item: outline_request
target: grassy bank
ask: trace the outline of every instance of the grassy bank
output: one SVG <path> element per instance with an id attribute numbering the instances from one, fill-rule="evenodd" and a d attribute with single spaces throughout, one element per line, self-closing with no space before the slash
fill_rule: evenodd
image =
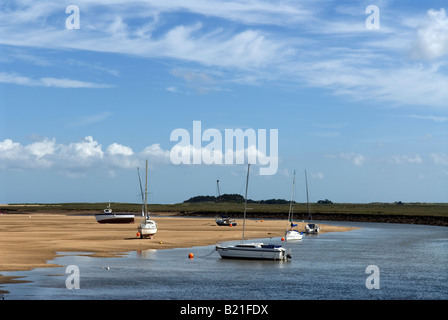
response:
<path id="1" fill-rule="evenodd" d="M 312 203 L 310 207 L 313 220 L 365 221 L 380 222 L 415 223 L 441 225 L 448 226 L 448 203 L 405 203 L 401 204 L 391 203 L 352 204 L 346 203 L 320 204 Z M 181 216 L 212 216 L 219 215 L 223 212 L 234 217 L 241 217 L 243 212 L 243 203 L 225 203 L 219 204 L 211 202 L 202 202 L 200 203 L 182 203 L 169 205 L 165 204 L 149 204 L 148 209 L 153 212 L 170 214 L 174 213 Z M 12 204 L 0 207 L 0 211 L 7 214 L 36 213 L 40 212 L 89 215 L 101 212 L 109 204 L 105 203 L 59 203 L 57 204 Z M 248 205 L 247 217 L 286 219 L 288 214 L 289 204 L 266 204 L 252 203 Z M 141 211 L 141 205 L 132 203 L 111 203 L 112 209 L 116 212 L 133 212 L 138 215 Z M 295 203 L 294 208 L 294 215 L 297 220 L 308 220 L 308 211 L 306 203 Z"/>

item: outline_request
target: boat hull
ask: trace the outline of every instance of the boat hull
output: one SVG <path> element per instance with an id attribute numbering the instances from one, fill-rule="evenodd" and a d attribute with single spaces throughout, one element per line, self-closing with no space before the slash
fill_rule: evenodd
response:
<path id="1" fill-rule="evenodd" d="M 152 220 L 148 220 L 146 224 L 142 223 L 138 228 L 138 233 L 140 234 L 140 238 L 153 238 L 153 237 L 157 232 L 157 226 L 156 222 Z"/>
<path id="2" fill-rule="evenodd" d="M 95 217 L 98 223 L 103 224 L 111 224 L 111 223 L 115 224 L 119 224 L 134 223 L 134 215 L 132 214 L 116 214 L 110 213 L 112 214 L 106 213 L 108 214 L 96 214 Z"/>
<path id="3" fill-rule="evenodd" d="M 233 220 L 225 219 L 217 219 L 215 220 L 218 226 L 236 226 L 237 224 L 237 222 Z"/>
<path id="4" fill-rule="evenodd" d="M 216 249 L 222 258 L 227 259 L 241 259 L 264 260 L 286 260 L 287 258 L 286 250 L 280 246 L 268 245 L 260 244 L 252 244 L 232 246 L 216 246 Z"/>
<path id="5" fill-rule="evenodd" d="M 288 232 L 287 230 L 285 237 L 286 241 L 293 240 L 301 240 L 303 238 L 303 234 L 300 232 L 296 230 L 289 230 Z"/>

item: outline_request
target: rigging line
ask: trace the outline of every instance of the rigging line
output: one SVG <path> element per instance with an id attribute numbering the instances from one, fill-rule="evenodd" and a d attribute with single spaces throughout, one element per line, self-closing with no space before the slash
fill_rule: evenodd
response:
<path id="1" fill-rule="evenodd" d="M 217 251 L 216 250 L 214 247 L 213 250 L 209 253 L 205 255 L 197 256 L 194 257 L 200 258 L 204 258 L 210 256 Z"/>

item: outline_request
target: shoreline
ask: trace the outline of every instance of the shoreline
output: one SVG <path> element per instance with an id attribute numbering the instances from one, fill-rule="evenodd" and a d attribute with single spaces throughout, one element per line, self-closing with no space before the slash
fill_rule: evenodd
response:
<path id="1" fill-rule="evenodd" d="M 101 224 L 97 223 L 94 215 L 77 215 L 51 212 L 51 213 L 15 214 L 0 215 L 0 254 L 2 258 L 0 262 L 0 294 L 2 284 L 24 282 L 16 277 L 2 276 L 3 271 L 25 271 L 37 268 L 57 266 L 46 263 L 56 257 L 59 252 L 92 252 L 88 256 L 99 257 L 114 257 L 128 252 L 152 249 L 168 249 L 212 245 L 227 241 L 240 240 L 242 233 L 242 219 L 235 219 L 239 225 L 232 227 L 221 227 L 216 225 L 215 218 L 203 217 L 188 217 L 170 216 L 163 213 L 155 213 L 151 216 L 158 224 L 158 231 L 153 239 L 141 239 L 137 237 L 137 228 L 141 218 L 136 215 L 134 223 L 126 224 Z M 247 239 L 282 237 L 287 227 L 287 221 L 274 219 L 260 220 L 248 219 L 246 223 L 245 235 Z M 321 232 L 341 232 L 356 229 L 352 227 L 321 225 Z M 298 226 L 299 230 L 304 230 L 304 223 L 299 221 Z"/>
<path id="2" fill-rule="evenodd" d="M 386 223 L 417 224 L 440 226 L 448 226 L 448 217 L 440 216 L 418 216 L 391 214 L 375 214 L 355 213 L 345 214 L 336 212 L 334 213 L 313 213 L 312 216 L 313 220 L 317 223 L 320 221 L 363 222 Z M 282 213 L 260 213 L 247 213 L 247 218 L 252 219 L 260 216 L 261 215 L 268 219 L 287 219 L 288 214 Z M 181 213 L 180 216 L 191 217 L 213 217 L 217 214 L 213 212 L 189 212 L 187 213 Z M 296 213 L 295 211 L 294 216 L 295 220 L 302 220 L 304 221 L 308 220 L 308 214 L 304 213 Z M 232 217 L 242 217 L 242 214 L 232 213 Z"/>

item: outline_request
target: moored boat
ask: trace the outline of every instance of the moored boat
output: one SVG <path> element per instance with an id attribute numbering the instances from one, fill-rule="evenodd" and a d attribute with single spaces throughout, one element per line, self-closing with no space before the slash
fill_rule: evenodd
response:
<path id="1" fill-rule="evenodd" d="M 123 224 L 128 223 L 134 223 L 134 218 L 135 218 L 134 214 L 126 213 L 113 213 L 112 209 L 110 207 L 110 203 L 107 208 L 103 210 L 103 214 L 95 214 L 95 217 L 98 223 L 102 224 L 119 223 Z"/>
<path id="2" fill-rule="evenodd" d="M 237 224 L 237 222 L 235 220 L 231 219 L 223 214 L 222 214 L 221 218 L 216 218 L 215 221 L 218 226 L 236 226 Z M 219 186 L 219 180 L 217 180 L 217 185 L 218 199 L 221 204 L 221 198 Z"/>
<path id="3" fill-rule="evenodd" d="M 286 241 L 293 240 L 301 240 L 303 236 L 303 232 L 300 232 L 297 230 L 293 228 L 298 226 L 293 221 L 293 205 L 295 202 L 294 198 L 295 194 L 295 177 L 296 171 L 294 171 L 294 174 L 292 188 L 292 194 L 290 203 L 290 207 L 288 217 L 288 222 L 290 222 L 290 229 L 285 231 L 285 239 Z"/>
<path id="4" fill-rule="evenodd" d="M 287 258 L 291 258 L 291 255 L 286 253 L 286 249 L 279 245 L 259 243 L 244 243 L 244 235 L 245 225 L 247 206 L 247 195 L 250 167 L 249 163 L 246 181 L 246 188 L 244 210 L 243 226 L 242 235 L 242 243 L 237 245 L 231 245 L 227 246 L 221 245 L 217 245 L 215 248 L 223 259 L 246 259 L 269 260 L 286 260 Z"/>
<path id="5" fill-rule="evenodd" d="M 138 174 L 139 178 L 140 185 L 142 198 L 142 217 L 141 222 L 138 228 L 138 233 L 141 238 L 148 238 L 152 239 L 155 234 L 156 234 L 158 229 L 155 221 L 150 219 L 150 214 L 147 208 L 147 189 L 148 165 L 148 161 L 146 160 L 145 192 L 143 194 L 143 191 L 141 183 L 140 174 Z"/>
<path id="6" fill-rule="evenodd" d="M 308 214 L 308 219 L 310 222 L 305 225 L 305 232 L 308 234 L 318 234 L 320 231 L 320 227 L 318 224 L 312 223 L 311 222 L 312 219 L 310 205 L 308 191 L 308 187 L 306 169 L 305 171 L 306 191 L 307 200 Z"/>
<path id="7" fill-rule="evenodd" d="M 243 243 L 233 246 L 216 246 L 216 250 L 218 251 L 222 258 L 227 259 L 247 259 L 270 260 L 286 260 L 288 255 L 287 254 L 285 248 L 279 245 L 266 244 L 260 243 Z"/>
<path id="8" fill-rule="evenodd" d="M 236 226 L 237 224 L 238 223 L 234 220 L 224 216 L 221 218 L 216 218 L 215 221 L 218 226 Z"/>

